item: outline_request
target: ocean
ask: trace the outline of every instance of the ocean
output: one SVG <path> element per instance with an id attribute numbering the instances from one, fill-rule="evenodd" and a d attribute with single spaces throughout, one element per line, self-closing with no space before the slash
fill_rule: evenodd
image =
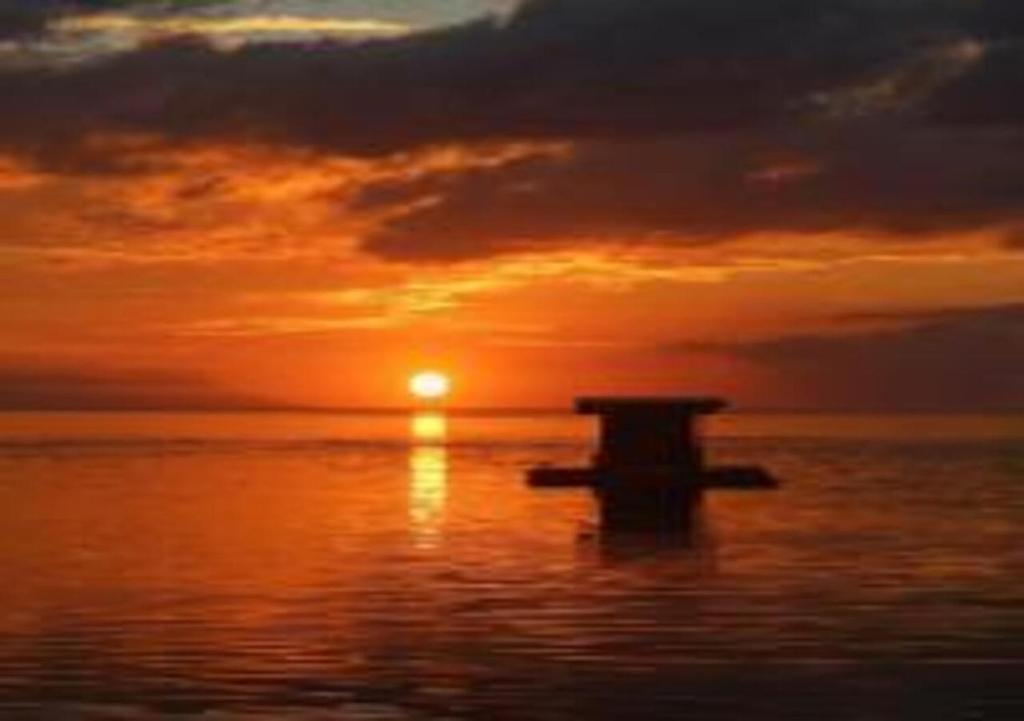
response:
<path id="1" fill-rule="evenodd" d="M 731 415 L 708 425 L 710 456 L 714 462 L 762 464 L 783 481 L 776 492 L 711 492 L 687 535 L 669 538 L 607 532 L 595 522 L 595 502 L 587 491 L 536 491 L 524 486 L 524 471 L 537 463 L 584 464 L 592 450 L 592 421 L 566 415 L 247 413 L 0 413 L 0 717 L 14 719 L 95 719 L 622 720 L 645 719 L 897 721 L 1024 718 L 1024 417 L 944 416 Z"/>

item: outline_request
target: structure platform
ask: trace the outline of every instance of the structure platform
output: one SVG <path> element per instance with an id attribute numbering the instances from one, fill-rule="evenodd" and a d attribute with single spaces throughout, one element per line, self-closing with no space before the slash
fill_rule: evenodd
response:
<path id="1" fill-rule="evenodd" d="M 612 484 L 619 486 L 627 483 L 639 490 L 644 488 L 677 486 L 704 489 L 767 490 L 779 488 L 778 480 L 764 469 L 756 466 L 724 466 L 705 469 L 695 477 L 689 474 L 671 469 L 626 469 L 618 471 L 593 468 L 565 468 L 541 466 L 528 470 L 527 481 L 531 487 L 545 489 L 590 488 L 597 490 Z"/>

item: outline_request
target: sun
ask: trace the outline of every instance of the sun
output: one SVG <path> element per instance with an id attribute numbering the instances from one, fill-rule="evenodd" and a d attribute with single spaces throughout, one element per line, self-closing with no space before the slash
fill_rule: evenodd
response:
<path id="1" fill-rule="evenodd" d="M 451 390 L 451 379 L 446 375 L 436 371 L 420 371 L 410 377 L 408 385 L 410 393 L 417 398 L 425 400 L 438 400 L 448 396 Z"/>

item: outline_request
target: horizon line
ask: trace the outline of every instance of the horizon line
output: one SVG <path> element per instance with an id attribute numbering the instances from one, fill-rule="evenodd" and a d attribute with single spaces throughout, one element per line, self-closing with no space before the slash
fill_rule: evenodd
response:
<path id="1" fill-rule="evenodd" d="M 214 405 L 100 405 L 37 406 L 0 406 L 0 414 L 11 413 L 198 413 L 221 414 L 244 413 L 293 413 L 353 415 L 409 415 L 419 413 L 444 413 L 453 415 L 482 416 L 576 415 L 571 404 L 555 406 L 485 406 L 412 405 L 398 406 L 315 406 L 282 404 Z M 730 406 L 725 413 L 776 415 L 795 414 L 810 415 L 986 415 L 1024 416 L 1024 408 L 875 408 L 738 406 Z"/>

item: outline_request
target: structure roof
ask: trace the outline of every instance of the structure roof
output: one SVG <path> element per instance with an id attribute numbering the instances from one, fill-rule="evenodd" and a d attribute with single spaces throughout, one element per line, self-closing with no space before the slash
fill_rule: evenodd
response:
<path id="1" fill-rule="evenodd" d="M 625 414 L 635 415 L 649 413 L 653 415 L 676 414 L 682 416 L 688 416 L 715 413 L 725 408 L 729 404 L 723 399 L 713 397 L 665 396 L 606 396 L 602 397 L 578 397 L 575 402 L 576 413 L 602 415 Z"/>

